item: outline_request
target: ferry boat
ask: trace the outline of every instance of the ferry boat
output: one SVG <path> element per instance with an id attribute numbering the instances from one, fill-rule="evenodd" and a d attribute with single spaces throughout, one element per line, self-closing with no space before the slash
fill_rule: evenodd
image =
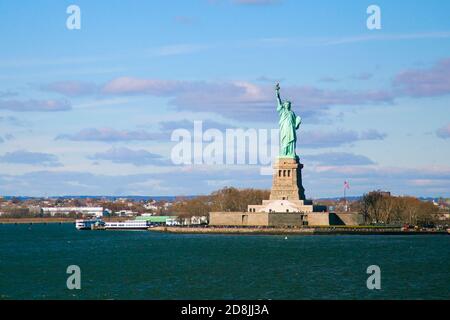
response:
<path id="1" fill-rule="evenodd" d="M 118 222 L 105 222 L 104 227 L 107 230 L 115 230 L 113 229 L 120 230 L 145 230 L 149 228 L 151 226 L 149 222 L 145 220 L 126 220 L 128 221 Z"/>
<path id="2" fill-rule="evenodd" d="M 81 230 L 88 230 L 99 229 L 104 226 L 104 222 L 102 220 L 98 219 L 92 219 L 86 220 L 82 219 L 78 219 L 75 221 L 75 225 L 76 229 Z"/>

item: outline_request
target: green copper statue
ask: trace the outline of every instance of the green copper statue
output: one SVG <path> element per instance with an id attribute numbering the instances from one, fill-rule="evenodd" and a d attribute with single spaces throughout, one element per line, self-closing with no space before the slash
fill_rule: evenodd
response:
<path id="1" fill-rule="evenodd" d="M 295 115 L 295 114 L 291 109 L 291 101 L 282 101 L 280 97 L 280 87 L 278 82 L 276 88 L 276 92 L 278 105 L 277 110 L 280 118 L 279 122 L 280 136 L 280 149 L 279 158 L 298 158 L 295 152 L 296 144 L 296 131 L 299 127 L 301 123 L 301 117 Z"/>

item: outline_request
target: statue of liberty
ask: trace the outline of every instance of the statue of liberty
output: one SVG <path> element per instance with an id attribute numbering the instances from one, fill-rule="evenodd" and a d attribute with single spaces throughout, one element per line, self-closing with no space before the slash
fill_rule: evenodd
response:
<path id="1" fill-rule="evenodd" d="M 298 158 L 295 151 L 297 138 L 296 135 L 296 131 L 299 127 L 301 123 L 301 117 L 295 115 L 295 114 L 291 109 L 291 101 L 282 101 L 280 97 L 280 86 L 278 82 L 276 86 L 277 103 L 278 101 L 277 112 L 279 113 L 280 147 L 279 158 L 291 158 L 296 159 Z"/>

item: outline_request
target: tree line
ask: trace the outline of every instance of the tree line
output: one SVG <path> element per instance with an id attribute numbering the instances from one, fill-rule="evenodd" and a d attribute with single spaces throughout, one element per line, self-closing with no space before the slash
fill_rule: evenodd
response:
<path id="1" fill-rule="evenodd" d="M 252 189 L 239 189 L 231 187 L 226 187 L 205 196 L 200 196 L 193 198 L 176 198 L 171 210 L 177 215 L 181 217 L 202 216 L 207 216 L 211 212 L 243 212 L 247 211 L 247 206 L 251 204 L 260 204 L 265 199 L 269 199 L 270 191 L 266 190 Z"/>
<path id="2" fill-rule="evenodd" d="M 354 209 L 356 208 L 363 216 L 366 223 L 387 224 L 391 224 L 400 223 L 414 225 L 425 225 L 433 223 L 436 219 L 440 212 L 439 208 L 430 202 L 425 202 L 410 196 L 392 196 L 384 192 L 374 191 L 363 195 L 362 199 L 355 203 Z"/>

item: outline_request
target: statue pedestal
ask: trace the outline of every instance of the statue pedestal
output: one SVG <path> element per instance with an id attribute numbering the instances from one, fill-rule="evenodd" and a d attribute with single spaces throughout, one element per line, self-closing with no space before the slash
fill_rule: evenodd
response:
<path id="1" fill-rule="evenodd" d="M 273 182 L 270 196 L 270 200 L 305 200 L 305 191 L 302 185 L 302 176 L 301 171 L 304 165 L 299 162 L 298 158 L 279 158 L 274 166 Z"/>
<path id="2" fill-rule="evenodd" d="M 279 158 L 274 166 L 273 183 L 270 196 L 270 200 L 263 200 L 261 204 L 248 206 L 247 212 L 210 212 L 210 216 L 209 224 L 213 226 L 235 226 L 258 227 L 262 226 L 269 227 L 277 227 L 281 228 L 288 227 L 321 226 L 329 226 L 331 219 L 326 207 L 314 206 L 312 201 L 305 200 L 304 189 L 302 185 L 302 177 L 301 172 L 303 165 L 299 162 L 298 158 Z"/>

